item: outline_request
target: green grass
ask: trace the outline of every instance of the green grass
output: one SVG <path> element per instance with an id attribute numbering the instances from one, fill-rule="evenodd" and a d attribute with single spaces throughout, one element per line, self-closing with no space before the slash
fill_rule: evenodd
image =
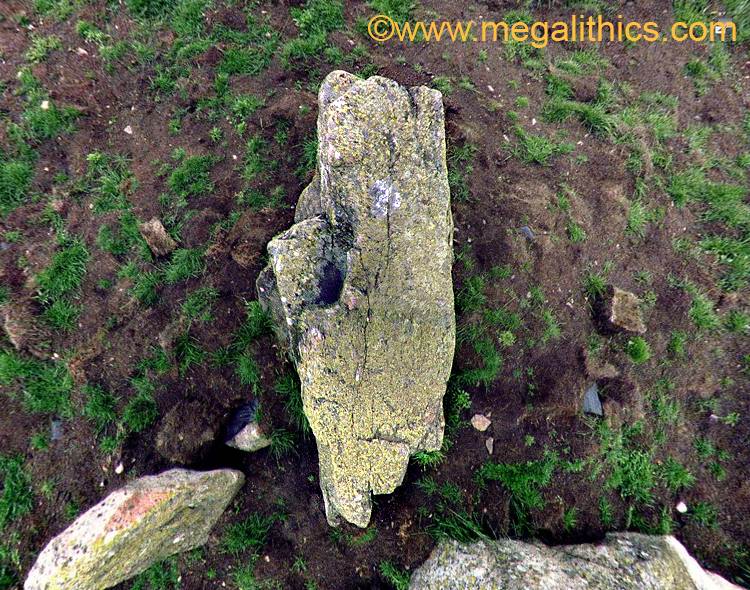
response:
<path id="1" fill-rule="evenodd" d="M 458 292 L 456 298 L 456 308 L 460 314 L 469 314 L 478 311 L 486 305 L 486 296 L 484 292 L 486 288 L 486 279 L 481 275 L 474 275 L 467 279 L 462 287 Z"/>
<path id="2" fill-rule="evenodd" d="M 371 0 L 367 3 L 375 14 L 385 14 L 397 22 L 402 23 L 410 18 L 411 14 L 417 4 L 414 0 Z"/>
<path id="3" fill-rule="evenodd" d="M 470 543 L 480 539 L 485 539 L 488 537 L 482 526 L 475 516 L 460 508 L 455 508 L 443 505 L 439 511 L 433 516 L 433 522 L 427 527 L 427 531 L 435 540 L 452 539 L 461 543 Z"/>
<path id="4" fill-rule="evenodd" d="M 134 579 L 130 590 L 178 590 L 181 586 L 181 580 L 176 558 L 175 557 L 152 565 Z"/>
<path id="5" fill-rule="evenodd" d="M 256 513 L 253 513 L 245 519 L 239 522 L 227 526 L 221 541 L 221 547 L 223 551 L 235 557 L 246 552 L 251 551 L 254 553 L 258 553 L 265 543 L 268 535 L 277 518 L 273 515 L 267 516 Z"/>
<path id="6" fill-rule="evenodd" d="M 0 495 L 0 531 L 4 531 L 9 524 L 20 519 L 32 511 L 33 505 L 33 494 L 31 486 L 31 478 L 25 469 L 23 459 L 19 456 L 9 456 L 0 454 L 0 478 L 2 482 L 2 495 Z"/>
<path id="7" fill-rule="evenodd" d="M 718 511 L 714 506 L 707 502 L 699 501 L 694 504 L 689 512 L 690 519 L 699 525 L 710 528 L 715 528 L 718 523 Z"/>
<path id="8" fill-rule="evenodd" d="M 65 20 L 72 14 L 74 8 L 73 4 L 73 0 L 34 0 L 34 10 L 45 16 L 49 16 L 58 22 Z"/>
<path id="9" fill-rule="evenodd" d="M 83 392 L 86 397 L 86 402 L 83 408 L 83 416 L 93 422 L 96 429 L 97 433 L 101 433 L 110 425 L 115 423 L 117 419 L 117 398 L 113 395 L 99 386 L 89 384 L 83 387 Z"/>
<path id="10" fill-rule="evenodd" d="M 123 211 L 115 224 L 106 224 L 101 226 L 97 236 L 96 245 L 101 249 L 117 257 L 123 257 L 130 253 L 137 248 L 143 260 L 151 262 L 152 256 L 150 250 L 140 232 L 138 219 L 131 211 Z"/>
<path id="11" fill-rule="evenodd" d="M 276 429 L 270 434 L 271 442 L 269 449 L 271 455 L 277 463 L 284 457 L 291 454 L 297 454 L 296 445 L 296 440 L 294 434 L 284 429 Z"/>
<path id="12" fill-rule="evenodd" d="M 710 235 L 700 241 L 700 245 L 703 250 L 714 255 L 717 261 L 725 267 L 725 272 L 718 283 L 724 291 L 739 291 L 747 285 L 750 280 L 750 236 L 746 232 L 738 238 L 722 235 Z"/>
<path id="13" fill-rule="evenodd" d="M 407 572 L 399 568 L 390 561 L 381 561 L 378 568 L 381 575 L 395 590 L 408 590 L 410 581 L 410 574 Z"/>
<path id="14" fill-rule="evenodd" d="M 300 179 L 305 180 L 314 172 L 317 166 L 318 139 L 316 133 L 304 139 L 302 146 L 302 157 L 299 165 L 295 171 L 295 173 Z"/>
<path id="15" fill-rule="evenodd" d="M 268 146 L 265 141 L 260 136 L 254 135 L 248 139 L 246 144 L 242 174 L 243 179 L 249 182 L 255 179 L 270 167 L 267 155 Z"/>
<path id="16" fill-rule="evenodd" d="M 558 143 L 542 135 L 533 134 L 526 131 L 521 126 L 515 126 L 515 133 L 519 140 L 511 152 L 522 161 L 526 163 L 533 163 L 541 165 L 549 165 L 551 158 L 559 155 L 571 153 L 574 149 L 574 145 L 569 142 L 562 142 Z"/>
<path id="17" fill-rule="evenodd" d="M 562 123 L 573 117 L 577 118 L 590 132 L 603 137 L 608 137 L 613 134 L 616 122 L 614 117 L 608 113 L 605 105 L 594 103 L 583 103 L 558 97 L 554 97 L 545 103 L 541 114 L 545 120 L 552 123 Z M 560 91 L 556 87 L 554 91 Z"/>
<path id="18" fill-rule="evenodd" d="M 416 464 L 420 466 L 424 470 L 436 467 L 445 460 L 445 453 L 441 450 L 437 450 L 435 451 L 419 451 L 412 456 L 412 458 Z"/>
<path id="19" fill-rule="evenodd" d="M 680 463 L 671 457 L 668 457 L 662 464 L 659 471 L 659 475 L 663 479 L 666 486 L 671 492 L 675 493 L 685 489 L 691 488 L 695 482 L 695 477 Z"/>
<path id="20" fill-rule="evenodd" d="M 750 329 L 750 314 L 739 310 L 731 310 L 727 315 L 725 319 L 725 326 L 728 331 L 735 334 L 746 334 Z"/>
<path id="21" fill-rule="evenodd" d="M 119 210 L 127 210 L 130 206 L 129 197 L 137 187 L 135 178 L 129 168 L 129 161 L 122 156 L 106 154 L 102 152 L 93 152 L 87 155 L 87 170 L 83 180 L 76 188 L 76 192 L 84 196 L 92 196 L 93 212 L 99 214 Z"/>
<path id="22" fill-rule="evenodd" d="M 274 391 L 285 400 L 284 405 L 285 409 L 290 421 L 299 432 L 306 438 L 311 434 L 309 422 L 304 412 L 299 381 L 295 374 L 288 372 L 281 375 L 276 381 L 274 387 Z"/>
<path id="23" fill-rule="evenodd" d="M 138 433 L 144 431 L 155 423 L 158 416 L 158 408 L 154 398 L 155 386 L 146 376 L 140 375 L 131 379 L 130 384 L 136 393 L 128 401 L 124 408 L 121 419 L 121 422 L 126 431 L 133 433 Z"/>
<path id="24" fill-rule="evenodd" d="M 467 201 L 471 196 L 469 181 L 473 172 L 473 163 L 477 150 L 476 146 L 469 143 L 459 144 L 449 143 L 447 151 L 448 183 L 450 187 L 452 200 L 457 201 Z"/>
<path id="25" fill-rule="evenodd" d="M 558 462 L 556 454 L 546 453 L 543 459 L 521 463 L 496 463 L 486 462 L 477 473 L 477 478 L 480 482 L 495 481 L 500 483 L 510 494 L 510 510 L 511 526 L 515 534 L 521 535 L 533 533 L 532 512 L 544 507 L 545 503 L 542 493 L 542 489 L 549 485 Z"/>
<path id="26" fill-rule="evenodd" d="M 556 340 L 561 337 L 562 331 L 561 327 L 554 314 L 551 309 L 543 309 L 540 316 L 543 327 L 543 331 L 539 341 L 543 344 L 547 344 L 550 340 Z"/>
<path id="27" fill-rule="evenodd" d="M 378 532 L 377 526 L 373 524 L 369 526 L 362 532 L 358 534 L 350 534 L 345 536 L 346 544 L 351 547 L 362 547 L 372 542 L 377 538 Z"/>
<path id="28" fill-rule="evenodd" d="M 159 300 L 158 288 L 164 278 L 162 273 L 156 271 L 140 272 L 136 269 L 135 273 L 131 277 L 134 283 L 129 292 L 141 303 L 149 307 L 154 305 Z"/>
<path id="29" fill-rule="evenodd" d="M 600 299 L 606 294 L 607 284 L 606 272 L 601 272 L 599 273 L 589 270 L 584 273 L 583 280 L 583 290 L 589 300 L 594 301 Z"/>
<path id="30" fill-rule="evenodd" d="M 0 590 L 11 590 L 18 587 L 18 574 L 21 568 L 20 563 L 20 553 L 14 545 L 12 538 L 11 542 L 3 541 L 0 545 Z"/>
<path id="31" fill-rule="evenodd" d="M 728 0 L 726 4 L 728 11 L 731 16 L 733 21 L 737 27 L 738 39 L 741 42 L 747 42 L 750 38 L 750 0 Z M 747 574 L 750 578 L 750 569 Z"/>
<path id="32" fill-rule="evenodd" d="M 687 314 L 694 324 L 699 330 L 713 330 L 720 327 L 720 320 L 718 315 L 715 310 L 714 304 L 708 296 L 693 285 L 689 285 L 685 288 L 692 297 L 691 304 Z"/>
<path id="33" fill-rule="evenodd" d="M 74 129 L 74 122 L 80 113 L 75 109 L 70 107 L 58 108 L 52 101 L 48 101 L 47 108 L 42 108 L 43 101 L 29 104 L 22 114 L 21 122 L 25 139 L 31 143 L 38 144 L 45 140 L 53 139 L 62 134 L 70 132 Z"/>
<path id="34" fill-rule="evenodd" d="M 181 376 L 185 376 L 192 366 L 200 366 L 204 361 L 206 357 L 206 352 L 202 349 L 198 340 L 188 332 L 180 335 L 176 340 L 174 348 L 174 353 L 178 368 Z"/>
<path id="35" fill-rule="evenodd" d="M 43 36 L 32 34 L 30 44 L 24 56 L 27 61 L 34 63 L 39 63 L 45 60 L 51 52 L 62 49 L 62 43 L 60 38 L 54 35 L 47 36 Z"/>
<path id="36" fill-rule="evenodd" d="M 61 299 L 53 302 L 43 311 L 42 316 L 47 324 L 54 328 L 65 332 L 69 332 L 75 329 L 79 318 L 83 308 L 66 300 Z"/>
<path id="37" fill-rule="evenodd" d="M 606 488 L 616 490 L 624 500 L 628 500 L 640 504 L 650 505 L 653 501 L 654 491 L 657 481 L 657 470 L 650 451 L 643 447 L 639 440 L 642 430 L 642 424 L 638 423 L 633 426 L 615 430 L 611 429 L 607 423 L 603 421 L 597 424 L 596 431 L 600 441 L 603 464 L 598 466 L 599 470 L 605 466 L 609 472 L 605 484 Z"/>
<path id="38" fill-rule="evenodd" d="M 203 252 L 198 249 L 178 249 L 173 252 L 171 259 L 164 269 L 164 278 L 168 284 L 173 284 L 191 278 L 199 276 L 203 273 L 204 269 Z"/>
<path id="39" fill-rule="evenodd" d="M 84 242 L 77 238 L 73 238 L 63 245 L 53 256 L 49 266 L 40 272 L 36 277 L 37 289 L 37 299 L 47 308 L 64 299 L 77 294 L 85 276 L 90 256 Z M 58 308 L 58 313 L 66 310 L 59 309 Z"/>
<path id="40" fill-rule="evenodd" d="M 27 161 L 20 159 L 8 159 L 3 156 L 2 151 L 0 151 L 0 216 L 4 216 L 25 202 L 28 196 L 34 174 L 33 166 Z"/>
<path id="41" fill-rule="evenodd" d="M 568 73 L 578 76 L 594 73 L 603 68 L 607 67 L 608 61 L 600 55 L 598 51 L 594 49 L 586 49 L 584 50 L 577 50 L 560 57 L 556 59 L 555 64 L 556 68 Z"/>
<path id="42" fill-rule="evenodd" d="M 575 507 L 569 507 L 564 510 L 562 518 L 562 522 L 563 528 L 566 532 L 570 532 L 574 530 L 578 522 L 578 509 Z"/>
<path id="43" fill-rule="evenodd" d="M 583 227 L 575 222 L 570 220 L 567 225 L 567 233 L 569 238 L 572 243 L 581 243 L 585 241 L 587 236 L 585 231 Z"/>
<path id="44" fill-rule="evenodd" d="M 628 211 L 626 227 L 625 229 L 626 233 L 638 238 L 644 238 L 649 219 L 649 213 L 643 203 L 638 199 L 630 202 L 630 205 Z"/>
<path id="45" fill-rule="evenodd" d="M 483 336 L 471 338 L 471 345 L 479 363 L 472 368 L 466 369 L 459 372 L 456 378 L 457 383 L 464 385 L 478 386 L 481 385 L 487 387 L 493 383 L 501 371 L 503 364 L 503 357 L 498 351 L 493 341 L 489 337 Z"/>
<path id="46" fill-rule="evenodd" d="M 16 385 L 21 389 L 23 406 L 30 412 L 50 414 L 69 418 L 72 414 L 72 407 L 70 398 L 73 387 L 73 381 L 66 366 L 60 362 L 45 362 L 34 359 L 27 359 L 12 351 L 0 351 L 0 384 L 7 386 Z"/>
<path id="47" fill-rule="evenodd" d="M 208 196 L 214 189 L 214 185 L 211 180 L 210 173 L 215 161 L 214 156 L 193 156 L 184 158 L 176 168 L 172 171 L 167 180 L 167 185 L 172 192 L 179 197 L 186 199 L 192 197 Z"/>
<path id="48" fill-rule="evenodd" d="M 640 336 L 636 336 L 627 341 L 625 347 L 625 351 L 634 364 L 642 364 L 648 361 L 651 357 L 651 350 L 650 346 L 646 340 Z"/>
<path id="49" fill-rule="evenodd" d="M 181 306 L 181 312 L 184 318 L 190 323 L 197 321 L 200 322 L 211 322 L 213 318 L 211 310 L 219 295 L 218 291 L 210 285 L 196 289 L 188 294 Z"/>
<path id="50" fill-rule="evenodd" d="M 250 386 L 254 393 L 258 393 L 260 385 L 260 370 L 251 353 L 247 351 L 238 357 L 235 367 L 235 372 L 240 383 L 245 386 Z"/>
<path id="51" fill-rule="evenodd" d="M 292 7 L 289 11 L 299 31 L 298 37 L 284 44 L 281 51 L 282 62 L 287 66 L 315 57 L 323 53 L 327 46 L 329 33 L 340 29 L 345 26 L 343 1 L 335 0 L 307 0 L 303 7 Z"/>

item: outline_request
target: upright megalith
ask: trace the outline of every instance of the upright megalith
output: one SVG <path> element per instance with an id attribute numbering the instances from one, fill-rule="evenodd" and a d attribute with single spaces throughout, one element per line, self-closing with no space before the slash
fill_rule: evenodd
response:
<path id="1" fill-rule="evenodd" d="M 340 516 L 362 528 L 369 523 L 372 494 L 391 493 L 402 481 L 411 453 L 441 448 L 444 424 L 442 401 L 451 368 L 455 342 L 455 322 L 452 283 L 452 223 L 445 151 L 444 117 L 441 93 L 424 87 L 408 89 L 380 76 L 362 80 L 338 70 L 326 76 L 319 93 L 318 164 L 315 178 L 298 199 L 296 224 L 268 244 L 270 263 L 258 279 L 259 299 L 270 309 L 300 376 L 304 409 L 317 441 L 320 460 L 320 479 L 329 522 L 334 525 Z"/>

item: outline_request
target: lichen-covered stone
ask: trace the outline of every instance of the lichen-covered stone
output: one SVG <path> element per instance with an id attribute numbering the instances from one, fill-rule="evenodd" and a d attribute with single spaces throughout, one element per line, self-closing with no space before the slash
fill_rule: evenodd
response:
<path id="1" fill-rule="evenodd" d="M 606 319 L 612 329 L 636 333 L 646 333 L 646 326 L 644 322 L 639 299 L 636 295 L 628 291 L 623 290 L 613 286 L 610 286 L 605 298 Z"/>
<path id="2" fill-rule="evenodd" d="M 177 553 L 192 549 L 205 543 L 210 530 L 245 481 L 242 472 L 227 469 L 204 472 L 173 469 L 157 475 L 139 478 L 113 493 L 83 514 L 43 549 L 26 580 L 24 590 L 103 590 L 139 574 L 151 565 Z"/>
<path id="3" fill-rule="evenodd" d="M 304 409 L 318 443 L 321 481 L 329 523 L 336 524 L 339 516 L 361 527 L 369 524 L 372 494 L 391 493 L 402 481 L 410 455 L 419 450 L 433 450 L 441 447 L 444 423 L 442 401 L 451 368 L 455 341 L 455 322 L 451 274 L 452 258 L 452 223 L 446 165 L 443 107 L 441 93 L 423 87 L 408 89 L 379 76 L 364 81 L 339 70 L 325 77 L 319 96 L 317 176 L 300 197 L 294 226 L 269 243 L 270 264 L 258 279 L 259 298 L 271 312 L 300 374 Z"/>
<path id="4" fill-rule="evenodd" d="M 177 244 L 173 238 L 167 233 L 161 221 L 157 217 L 152 219 L 139 225 L 139 230 L 142 236 L 153 253 L 157 256 L 166 256 L 176 248 Z"/>
<path id="5" fill-rule="evenodd" d="M 462 545 L 454 541 L 442 542 L 423 565 L 415 571 L 411 579 L 410 590 L 740 590 L 737 586 L 710 572 L 704 571 L 673 536 L 650 536 L 634 533 L 609 534 L 603 543 L 550 547 L 506 539 L 495 541 L 482 541 L 468 545 Z"/>

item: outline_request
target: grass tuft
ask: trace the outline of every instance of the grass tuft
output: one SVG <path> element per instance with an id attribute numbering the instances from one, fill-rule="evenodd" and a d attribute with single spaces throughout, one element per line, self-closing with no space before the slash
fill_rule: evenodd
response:
<path id="1" fill-rule="evenodd" d="M 246 519 L 237 523 L 232 524 L 227 527 L 222 539 L 221 544 L 223 551 L 235 557 L 249 550 L 257 552 L 262 548 L 273 525 L 276 520 L 276 516 L 266 516 L 254 513 Z"/>
<path id="2" fill-rule="evenodd" d="M 4 530 L 10 523 L 16 521 L 32 511 L 33 505 L 33 495 L 31 487 L 31 478 L 25 470 L 23 460 L 20 456 L 8 456 L 0 454 L 0 476 L 2 480 L 2 494 L 0 498 L 0 531 Z"/>

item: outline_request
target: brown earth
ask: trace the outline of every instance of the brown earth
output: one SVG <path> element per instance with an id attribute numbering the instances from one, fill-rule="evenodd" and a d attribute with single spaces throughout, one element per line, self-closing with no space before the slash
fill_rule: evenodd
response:
<path id="1" fill-rule="evenodd" d="M 610 283 L 642 295 L 645 289 L 634 273 L 650 271 L 656 303 L 646 316 L 652 360 L 634 366 L 621 351 L 627 336 L 612 336 L 603 353 L 619 374 L 603 380 L 607 408 L 616 420 L 631 421 L 652 412 L 644 398 L 658 380 L 668 376 L 684 415 L 658 452 L 658 459 L 675 456 L 697 477 L 694 487 L 679 495 L 660 490 L 643 517 L 655 520 L 662 506 L 705 501 L 719 509 L 718 526 L 708 528 L 674 512 L 674 533 L 704 565 L 747 584 L 750 579 L 735 556 L 747 550 L 750 527 L 748 379 L 739 359 L 748 352 L 746 335 L 700 333 L 689 341 L 686 360 L 664 363 L 672 331 L 693 332 L 687 313 L 691 297 L 671 284 L 670 275 L 690 280 L 710 295 L 721 311 L 748 309 L 747 292 L 722 293 L 716 285 L 721 269 L 710 257 L 688 258 L 671 247 L 675 237 L 697 238 L 704 231 L 693 208 L 675 208 L 663 190 L 655 189 L 648 202 L 665 210 L 640 241 L 625 233 L 629 197 L 636 187 L 624 147 L 589 133 L 579 123 L 549 124 L 538 114 L 546 93 L 541 76 L 504 56 L 502 45 L 490 46 L 483 64 L 477 44 L 374 44 L 355 33 L 335 32 L 331 41 L 348 53 L 352 39 L 370 52 L 347 69 L 373 71 L 407 85 L 431 84 L 435 76 L 453 77 L 455 90 L 445 96 L 449 144 L 476 146 L 468 200 L 453 203 L 456 252 L 469 252 L 474 269 L 458 260 L 454 270 L 455 288 L 460 292 L 469 276 L 509 264 L 512 277 L 488 283 L 487 304 L 523 312 L 531 289 L 540 286 L 563 331 L 560 339 L 541 344 L 542 320 L 530 314 L 517 345 L 504 350 L 503 370 L 490 387 L 467 387 L 472 403 L 464 418 L 483 412 L 493 423 L 485 434 L 464 426 L 443 463 L 427 472 L 412 464 L 404 484 L 391 496 L 376 498 L 373 520 L 376 538 L 357 544 L 362 532 L 346 525 L 338 538 L 326 523 L 317 478 L 315 441 L 299 437 L 295 452 L 276 460 L 265 450 L 249 455 L 221 445 L 220 434 L 232 410 L 253 396 L 229 368 L 205 362 L 180 373 L 176 366 L 159 378 L 156 399 L 162 420 L 174 407 L 188 437 L 202 434 L 190 421 L 205 420 L 217 433 L 217 443 L 192 454 L 183 464 L 196 468 L 233 467 L 246 473 L 247 483 L 199 556 L 180 557 L 181 588 L 193 590 L 219 587 L 243 561 L 220 551 L 224 528 L 252 512 L 285 514 L 272 528 L 255 569 L 257 578 L 295 589 L 314 579 L 320 589 L 388 588 L 377 567 L 385 559 L 411 570 L 425 560 L 436 541 L 426 532 L 435 504 L 415 483 L 424 475 L 455 484 L 465 493 L 465 508 L 495 535 L 509 534 L 508 493 L 495 483 L 480 491 L 474 473 L 488 458 L 485 439 L 494 438 L 494 459 L 508 463 L 539 459 L 547 447 L 570 459 L 597 456 L 598 443 L 580 409 L 583 390 L 590 381 L 584 350 L 596 326 L 580 282 L 585 271 L 611 262 Z M 206 352 L 227 346 L 242 322 L 270 237 L 292 224 L 295 201 L 308 180 L 294 173 L 303 157 L 303 142 L 315 132 L 315 86 L 334 65 L 315 59 L 313 67 L 284 68 L 277 57 L 260 76 L 232 76 L 232 92 L 267 96 L 265 105 L 251 117 L 249 131 L 268 139 L 274 167 L 254 185 L 262 191 L 283 187 L 283 206 L 256 211 L 236 205 L 235 196 L 246 184 L 239 173 L 246 142 L 226 121 L 209 121 L 197 103 L 210 95 L 221 50 L 212 47 L 195 58 L 177 93 L 165 96 L 153 90 L 154 64 L 119 62 L 108 72 L 93 43 L 85 43 L 74 30 L 78 18 L 88 19 L 121 40 L 135 29 L 127 10 L 93 0 L 61 22 L 39 18 L 28 3 L 11 0 L 0 6 L 0 130 L 23 110 L 23 99 L 13 91 L 32 33 L 18 22 L 24 12 L 35 34 L 60 36 L 62 47 L 32 69 L 56 103 L 80 109 L 74 132 L 40 144 L 34 191 L 60 200 L 68 232 L 84 239 L 91 255 L 79 302 L 84 310 L 77 330 L 50 334 L 51 349 L 67 360 L 76 384 L 96 383 L 127 398 L 136 363 L 151 351 L 179 315 L 184 295 L 200 285 L 219 290 L 211 322 L 193 324 L 189 332 Z M 133 212 L 142 222 L 166 214 L 158 199 L 167 187 L 158 169 L 180 145 L 192 155 L 218 155 L 211 177 L 215 190 L 191 200 L 179 247 L 208 246 L 204 275 L 159 288 L 159 302 L 149 309 L 128 296 L 129 280 L 116 278 L 122 261 L 94 246 L 104 217 L 91 214 L 86 197 L 73 197 L 53 180 L 60 171 L 74 179 L 85 174 L 87 154 L 96 151 L 126 155 L 138 186 L 130 196 Z M 71 521 L 70 505 L 83 510 L 137 475 L 153 473 L 175 465 L 158 454 L 155 441 L 162 422 L 128 439 L 114 455 L 100 451 L 92 424 L 81 416 L 63 422 L 63 437 L 41 452 L 30 445 L 31 433 L 49 430 L 50 417 L 27 413 L 16 395 L 2 395 L 0 450 L 24 454 L 37 492 L 45 480 L 56 481 L 52 498 L 37 494 L 33 511 L 19 526 L 22 572 L 27 571 L 41 547 Z M 598 50 L 609 62 L 604 77 L 630 84 L 634 92 L 658 91 L 678 97 L 678 132 L 699 121 L 715 127 L 712 149 L 730 159 L 748 151 L 748 144 L 726 130 L 740 125 L 750 105 L 750 63 L 746 49 L 732 48 L 733 77 L 714 84 L 700 97 L 682 71 L 686 62 L 708 50 L 696 45 L 603 43 Z M 547 506 L 534 516 L 538 536 L 552 543 L 601 538 L 605 530 L 598 511 L 605 475 L 558 471 L 544 494 Z M 38 199 L 0 220 L 1 231 L 21 230 L 23 238 L 0 253 L 0 276 L 15 302 L 34 293 L 30 279 L 48 264 L 56 246 L 48 226 L 40 220 L 46 199 Z M 509 109 L 518 111 L 525 128 L 552 135 L 563 129 L 576 151 L 542 166 L 514 158 L 503 136 L 513 138 Z M 264 419 L 272 428 L 294 430 L 273 382 L 291 369 L 268 334 L 252 346 L 261 372 L 260 393 Z M 288 10 L 299 2 L 216 2 L 206 21 L 242 29 L 246 12 L 267 11 L 268 23 L 286 39 L 298 34 Z M 452 19 L 499 15 L 516 6 L 503 2 L 457 2 L 423 1 L 416 14 Z M 694 440 L 701 435 L 729 453 L 725 478 L 717 482 L 693 449 Z M 671 20 L 670 4 L 631 0 L 616 10 L 632 20 Z M 553 206 L 563 183 L 572 189 L 571 213 L 589 236 L 583 243 L 566 240 L 566 217 Z M 742 417 L 735 427 L 711 421 L 698 402 L 719 396 L 722 416 L 735 411 Z M 478 363 L 470 345 L 457 349 L 455 372 Z M 677 168 L 685 161 L 685 141 L 679 134 L 667 142 Z M 626 528 L 626 502 L 613 493 L 614 528 Z M 345 7 L 348 25 L 372 13 L 364 3 L 352 2 Z M 535 14 L 550 20 L 568 15 L 570 10 L 546 2 Z M 583 47 L 572 44 L 546 48 L 548 60 Z M 577 507 L 576 525 L 567 531 L 562 522 L 564 508 Z M 165 53 L 174 37 L 163 28 L 154 42 Z M 286 147 L 272 141 L 281 120 L 289 133 Z M 207 138 L 214 125 L 224 129 L 225 144 L 214 144 Z M 575 89 L 578 100 L 592 99 L 590 79 Z M 167 121 L 184 111 L 179 134 L 170 134 Z M 307 571 L 294 570 L 295 556 L 304 556 Z M 528 96 L 531 107 L 516 108 L 516 96 Z M 211 229 L 234 212 L 240 212 L 226 227 Z M 528 241 L 519 228 L 530 226 L 537 238 Z M 72 402 L 79 409 L 85 401 L 77 387 Z M 474 85 L 470 90 L 455 83 L 464 76 Z M 99 286 L 104 279 L 115 281 L 109 290 Z"/>

